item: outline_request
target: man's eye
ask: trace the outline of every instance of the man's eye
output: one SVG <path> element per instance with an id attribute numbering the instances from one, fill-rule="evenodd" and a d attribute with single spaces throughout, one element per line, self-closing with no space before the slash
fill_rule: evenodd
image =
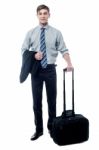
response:
<path id="1" fill-rule="evenodd" d="M 44 14 L 45 15 L 47 15 L 46 11 Z"/>

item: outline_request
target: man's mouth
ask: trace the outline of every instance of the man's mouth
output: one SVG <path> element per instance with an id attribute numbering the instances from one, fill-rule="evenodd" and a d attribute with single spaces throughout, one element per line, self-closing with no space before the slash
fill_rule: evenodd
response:
<path id="1" fill-rule="evenodd" d="M 41 21 L 45 21 L 45 19 L 41 19 Z"/>

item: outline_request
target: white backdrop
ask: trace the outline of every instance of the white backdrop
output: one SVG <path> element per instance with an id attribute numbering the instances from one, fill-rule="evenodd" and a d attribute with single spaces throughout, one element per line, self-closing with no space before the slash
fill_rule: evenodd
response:
<path id="1" fill-rule="evenodd" d="M 98 42 L 99 36 L 99 7 L 98 0 L 62 0 L 64 1 L 56 0 L 57 1 L 49 0 L 8 0 L 10 1 L 4 0 L 0 3 L 0 149 L 4 150 L 7 149 L 15 150 L 22 149 L 32 150 L 33 149 L 47 149 L 49 148 L 75 150 L 92 149 L 99 148 L 98 140 L 99 138 L 99 119 L 98 112 L 99 114 L 98 103 L 99 98 L 98 91 L 99 82 L 98 75 L 99 77 L 98 64 L 99 64 L 98 59 L 99 55 L 98 54 L 99 46 Z M 32 99 L 31 88 L 30 75 L 24 84 L 19 84 L 19 76 L 21 65 L 21 47 L 26 34 L 28 30 L 36 26 L 38 22 L 36 15 L 36 7 L 41 4 L 45 4 L 49 6 L 51 11 L 51 16 L 49 20 L 49 24 L 59 29 L 62 33 L 67 46 L 70 51 L 72 62 L 75 69 L 75 105 L 76 113 L 80 113 L 84 115 L 89 119 L 90 123 L 90 135 L 89 140 L 85 143 L 62 147 L 57 146 L 52 140 L 49 135 L 46 127 L 48 115 L 47 114 L 47 105 L 46 98 L 45 89 L 44 87 L 43 107 L 44 129 L 44 136 L 41 137 L 36 141 L 33 142 L 29 140 L 31 136 L 34 132 L 34 118 L 32 108 Z M 63 60 L 61 55 L 59 54 L 57 61 L 58 66 L 57 67 L 58 88 L 57 103 L 57 115 L 60 115 L 62 111 L 63 98 L 62 97 L 62 70 L 66 65 L 65 61 Z M 68 99 L 68 105 L 70 102 L 70 93 Z"/>

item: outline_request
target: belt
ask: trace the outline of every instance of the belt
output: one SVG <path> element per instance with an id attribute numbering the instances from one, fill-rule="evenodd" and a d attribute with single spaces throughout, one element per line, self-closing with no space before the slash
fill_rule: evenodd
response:
<path id="1" fill-rule="evenodd" d="M 42 68 L 41 64 L 40 67 L 40 69 L 44 70 L 52 68 L 54 68 L 58 65 L 56 64 L 47 64 L 47 67 L 46 68 Z"/>

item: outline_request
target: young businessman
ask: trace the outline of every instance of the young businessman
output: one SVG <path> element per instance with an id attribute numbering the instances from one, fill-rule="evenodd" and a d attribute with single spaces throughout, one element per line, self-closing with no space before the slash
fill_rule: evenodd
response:
<path id="1" fill-rule="evenodd" d="M 35 57 L 35 59 L 39 61 L 40 63 L 39 71 L 36 76 L 32 75 L 32 72 L 31 75 L 32 91 L 33 95 L 33 107 L 35 120 L 36 130 L 35 134 L 31 137 L 31 140 L 35 140 L 39 138 L 42 134 L 43 136 L 43 126 L 42 107 L 42 97 L 43 83 L 45 82 L 47 96 L 48 110 L 48 114 L 49 116 L 47 126 L 50 134 L 51 131 L 53 118 L 56 116 L 56 105 L 57 85 L 57 81 L 55 63 L 58 53 L 58 51 L 60 51 L 67 63 L 67 67 L 68 71 L 71 71 L 73 68 L 68 50 L 64 42 L 62 35 L 60 31 L 54 28 L 48 24 L 48 20 L 50 16 L 50 11 L 47 5 L 41 5 L 37 7 L 37 16 L 39 21 L 39 25 L 33 29 L 28 32 L 26 36 L 25 40 L 22 46 L 22 54 L 27 50 L 31 50 L 36 52 Z"/>

